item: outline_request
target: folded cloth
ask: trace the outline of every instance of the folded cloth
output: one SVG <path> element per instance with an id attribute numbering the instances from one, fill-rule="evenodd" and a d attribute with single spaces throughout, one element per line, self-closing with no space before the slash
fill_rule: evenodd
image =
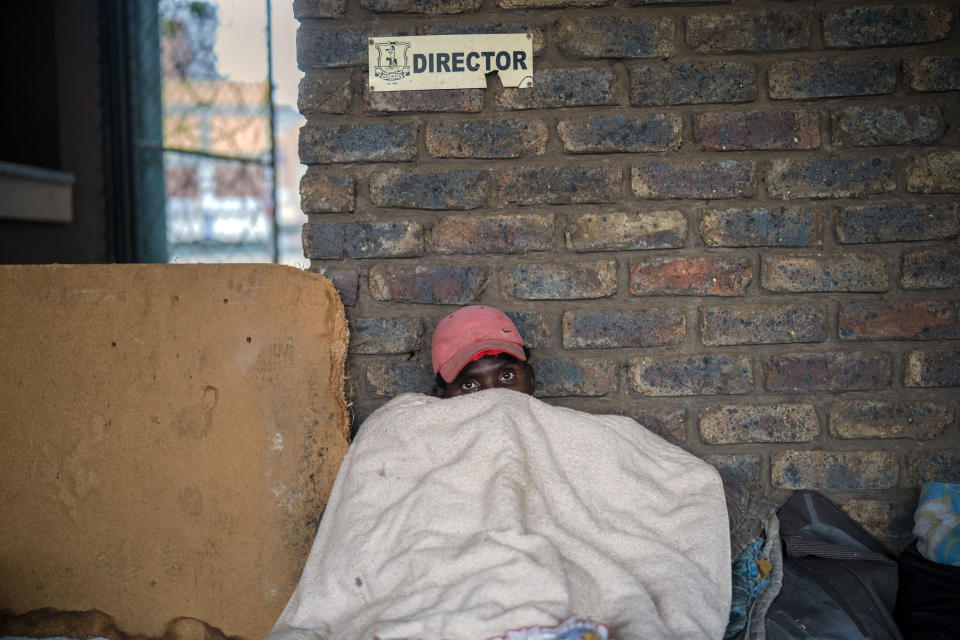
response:
<path id="1" fill-rule="evenodd" d="M 922 487 L 918 504 L 914 518 L 915 524 L 913 532 L 917 538 L 917 548 L 920 554 L 931 561 L 960 567 L 960 484 L 936 482 L 926 482 Z"/>
<path id="2" fill-rule="evenodd" d="M 627 417 L 594 415 L 550 405 L 515 391 L 490 390 L 446 400 L 408 393 L 390 401 L 366 420 L 343 462 L 299 584 L 270 635 L 271 640 L 403 638 L 483 639 L 523 627 L 556 625 L 573 614 L 604 622 L 616 639 L 722 638 L 730 607 L 730 553 L 724 496 L 718 473 L 703 461 L 654 435 Z"/>

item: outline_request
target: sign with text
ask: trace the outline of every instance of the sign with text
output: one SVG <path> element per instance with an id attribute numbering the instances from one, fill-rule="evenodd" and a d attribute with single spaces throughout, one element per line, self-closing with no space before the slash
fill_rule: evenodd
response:
<path id="1" fill-rule="evenodd" d="M 369 42 L 369 69 L 370 91 L 391 91 L 437 89 L 486 88 L 486 74 L 497 73 L 504 87 L 531 87 L 533 79 L 532 37 L 528 34 L 470 34 L 466 35 L 398 36 L 371 38 Z"/>

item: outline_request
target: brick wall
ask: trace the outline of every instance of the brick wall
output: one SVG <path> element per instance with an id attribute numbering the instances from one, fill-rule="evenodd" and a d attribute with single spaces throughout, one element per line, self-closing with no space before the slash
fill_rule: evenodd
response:
<path id="1" fill-rule="evenodd" d="M 352 327 L 349 387 L 357 421 L 395 394 L 431 388 L 429 337 L 437 321 L 459 305 L 482 302 L 508 310 L 533 348 L 539 397 L 588 411 L 622 413 L 764 490 L 819 489 L 834 497 L 877 534 L 890 541 L 908 537 L 917 488 L 927 478 L 960 482 L 960 244 L 960 38 L 958 2 L 871 4 L 852 2 L 704 2 L 691 8 L 666 0 L 296 0 L 299 63 L 305 72 L 298 105 L 309 121 L 301 133 L 300 159 L 309 166 L 301 185 L 305 255 L 339 287 Z M 486 89 L 369 94 L 366 77 L 368 36 L 522 31 L 534 35 L 535 87 L 504 90 L 493 77 Z"/>

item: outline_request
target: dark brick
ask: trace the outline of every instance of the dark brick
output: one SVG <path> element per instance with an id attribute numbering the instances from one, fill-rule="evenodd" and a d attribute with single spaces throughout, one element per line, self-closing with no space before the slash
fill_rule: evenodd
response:
<path id="1" fill-rule="evenodd" d="M 935 142 L 943 136 L 947 125 L 937 105 L 912 105 L 901 107 L 884 105 L 865 107 L 848 107 L 833 113 L 831 120 L 833 145 L 838 146 L 877 146 Z"/>
<path id="2" fill-rule="evenodd" d="M 772 483 L 776 488 L 797 490 L 806 489 L 836 491 L 882 490 L 896 487 L 898 476 L 896 456 L 893 452 L 879 451 L 784 451 L 773 455 L 771 462 Z"/>
<path id="3" fill-rule="evenodd" d="M 424 304 L 439 304 L 462 305 L 472 303 L 484 288 L 488 274 L 488 269 L 484 267 L 422 266 L 414 268 L 399 268 L 394 265 L 376 265 L 369 270 L 369 288 L 374 299 L 392 302 L 406 302 Z"/>
<path id="4" fill-rule="evenodd" d="M 367 64 L 368 38 L 390 34 L 377 32 L 370 28 L 345 28 L 341 25 L 335 25 L 314 21 L 305 21 L 299 27 L 296 38 L 297 61 L 299 69 L 305 72 L 316 68 L 328 68 L 358 66 Z"/>
<path id="5" fill-rule="evenodd" d="M 357 271 L 349 270 L 341 270 L 329 269 L 321 267 L 315 269 L 311 266 L 311 270 L 330 279 L 337 291 L 344 306 L 355 306 L 357 302 L 359 282 L 359 275 Z"/>
<path id="6" fill-rule="evenodd" d="M 944 248 L 927 249 L 906 253 L 903 257 L 902 273 L 900 283 L 903 288 L 910 289 L 943 288 L 951 288 L 960 286 L 960 245 L 955 244 Z"/>
<path id="7" fill-rule="evenodd" d="M 763 344 L 821 342 L 826 338 L 826 314 L 824 306 L 799 304 L 751 304 L 745 305 L 714 307 L 702 307 L 700 314 L 700 331 L 703 344 L 711 346 L 723 346 L 743 344 Z"/>
<path id="8" fill-rule="evenodd" d="M 913 540 L 912 529 L 914 525 L 914 513 L 916 509 L 916 502 L 903 502 L 884 500 L 856 499 L 840 501 L 839 506 L 849 515 L 872 535 L 881 540 Z"/>
<path id="9" fill-rule="evenodd" d="M 736 13 L 727 12 L 715 14 L 695 14 L 686 16 L 686 42 L 699 53 L 759 52 L 764 51 L 791 50 L 808 48 L 810 43 L 810 16 L 807 12 L 784 11 L 755 11 Z"/>
<path id="10" fill-rule="evenodd" d="M 582 396 L 603 396 L 615 390 L 617 381 L 618 367 L 616 361 L 594 358 L 582 359 L 550 359 L 536 360 L 532 363 L 536 381 L 535 395 L 539 397 Z"/>
<path id="11" fill-rule="evenodd" d="M 762 490 L 761 468 L 762 456 L 755 454 L 746 454 L 744 455 L 710 455 L 703 457 L 704 461 L 715 467 L 722 476 L 732 481 L 741 491 L 740 501 L 741 509 L 746 509 L 750 496 L 758 495 Z"/>
<path id="12" fill-rule="evenodd" d="M 647 408 L 632 408 L 628 410 L 605 410 L 601 412 L 630 417 L 649 431 L 674 444 L 682 444 L 687 438 L 685 423 L 686 412 L 684 408 L 664 407 L 649 407 Z"/>
<path id="13" fill-rule="evenodd" d="M 960 193 L 960 150 L 947 149 L 934 151 L 908 160 L 906 168 L 907 184 L 907 191 L 917 193 Z"/>
<path id="14" fill-rule="evenodd" d="M 423 335 L 423 323 L 420 318 L 400 317 L 369 317 L 354 319 L 350 324 L 350 335 L 349 352 L 359 354 L 391 354 L 414 353 L 420 349 Z"/>
<path id="15" fill-rule="evenodd" d="M 763 288 L 774 292 L 882 292 L 889 289 L 885 257 L 878 254 L 826 254 L 819 253 L 794 255 L 762 255 L 760 283 Z"/>
<path id="16" fill-rule="evenodd" d="M 567 56 L 577 58 L 664 58 L 675 54 L 676 25 L 669 17 L 645 18 L 631 18 L 611 16 L 604 17 L 562 18 L 555 24 L 554 33 L 558 48 Z"/>
<path id="17" fill-rule="evenodd" d="M 360 5 L 366 10 L 378 13 L 407 13 L 436 15 L 447 14 L 458 14 L 478 11 L 483 4 L 483 0 L 360 0 Z"/>
<path id="18" fill-rule="evenodd" d="M 824 14 L 823 21 L 824 40 L 827 47 L 836 48 L 851 48 L 904 45 L 937 41 L 946 37 L 951 25 L 951 12 L 946 6 L 934 4 L 918 4 L 911 6 L 864 6 L 828 11 Z"/>
<path id="19" fill-rule="evenodd" d="M 897 188 L 892 159 L 874 157 L 849 159 L 831 158 L 807 159 L 772 159 L 767 179 L 768 189 L 771 197 L 784 199 L 807 198 L 837 198 L 860 197 L 871 194 L 890 192 Z"/>
<path id="20" fill-rule="evenodd" d="M 597 312 L 587 311 L 565 312 L 562 319 L 563 345 L 565 349 L 584 348 L 605 348 L 644 347 L 677 344 L 681 343 L 686 333 L 685 318 L 682 310 L 677 308 L 646 308 L 639 310 Z"/>
<path id="21" fill-rule="evenodd" d="M 577 120 L 563 120 L 558 123 L 557 128 L 565 150 L 571 153 L 610 153 L 668 151 L 679 149 L 682 143 L 682 117 L 677 114 L 652 114 L 647 116 L 637 117 L 620 115 L 610 116 L 598 116 Z"/>
<path id="22" fill-rule="evenodd" d="M 843 340 L 877 340 L 900 339 L 922 340 L 931 339 L 960 339 L 960 301 L 911 300 L 885 300 L 854 302 L 841 305 L 839 320 L 839 337 Z"/>
<path id="23" fill-rule="evenodd" d="M 369 223 L 304 223 L 302 237 L 305 256 L 315 259 L 370 258 L 403 257 L 418 257 L 423 255 L 423 229 L 420 222 L 396 221 Z"/>
<path id="24" fill-rule="evenodd" d="M 817 60 L 793 60 L 771 64 L 768 72 L 769 94 L 772 99 L 802 99 L 886 94 L 892 92 L 896 86 L 897 64 L 891 61 L 875 60 L 844 60 L 821 59 Z"/>
<path id="25" fill-rule="evenodd" d="M 363 74 L 364 85 L 363 101 L 368 111 L 393 113 L 402 112 L 441 112 L 478 113 L 483 110 L 483 89 L 476 88 L 456 89 L 436 89 L 401 91 L 369 91 L 368 74 Z"/>
<path id="26" fill-rule="evenodd" d="M 687 198 L 704 199 L 718 199 L 740 197 L 753 197 L 756 193 L 756 166 L 754 162 L 746 161 L 722 160 L 679 164 L 655 161 L 638 163 L 632 166 L 631 175 L 631 185 L 634 195 L 639 198 L 652 199 L 683 199 Z"/>
<path id="27" fill-rule="evenodd" d="M 325 174 L 320 172 L 316 166 L 310 166 L 301 179 L 299 187 L 301 208 L 304 213 L 342 213 L 354 211 L 356 187 L 352 176 L 341 174 Z"/>
<path id="28" fill-rule="evenodd" d="M 634 213 L 618 212 L 591 214 L 585 214 L 571 219 L 566 228 L 566 244 L 569 249 L 576 252 L 612 251 L 673 248 L 683 247 L 687 228 L 685 215 L 679 211 L 664 211 L 649 213 Z"/>
<path id="29" fill-rule="evenodd" d="M 635 391 L 646 396 L 681 396 L 750 393 L 753 389 L 752 369 L 748 358 L 743 356 L 735 357 L 719 354 L 703 354 L 690 356 L 646 356 L 631 358 L 629 372 L 630 380 Z"/>
<path id="30" fill-rule="evenodd" d="M 960 450 L 954 449 L 938 450 L 913 451 L 907 454 L 905 485 L 911 487 L 919 487 L 926 482 L 960 483 Z"/>
<path id="31" fill-rule="evenodd" d="M 578 68 L 549 68 L 536 70 L 533 87 L 528 89 L 518 88 L 504 88 L 502 94 L 496 100 L 500 107 L 510 109 L 536 109 L 562 107 L 596 106 L 615 105 L 617 102 L 615 94 L 615 77 L 611 69 Z"/>
<path id="32" fill-rule="evenodd" d="M 623 176 L 621 168 L 602 165 L 593 167 L 575 166 L 569 167 L 516 167 L 500 171 L 497 176 L 497 187 L 500 200 L 505 203 L 522 205 L 555 204 L 611 203 L 621 196 Z"/>
<path id="33" fill-rule="evenodd" d="M 582 7 L 596 7 L 607 6 L 611 4 L 614 0 L 497 0 L 497 4 L 500 8 L 513 9 L 565 8 Z"/>
<path id="34" fill-rule="evenodd" d="M 891 438 L 932 439 L 940 435 L 953 422 L 954 414 L 948 407 L 929 402 L 899 402 L 895 403 L 866 400 L 867 401 L 837 401 L 831 406 L 829 416 L 830 432 L 834 437 L 843 439 L 864 438 L 882 439 Z"/>
<path id="35" fill-rule="evenodd" d="M 800 109 L 735 112 L 696 113 L 693 118 L 694 139 L 700 149 L 719 151 L 742 150 L 801 150 L 814 149 L 820 147 L 819 118 L 816 112 Z"/>
<path id="36" fill-rule="evenodd" d="M 401 161 L 414 159 L 417 155 L 416 140 L 418 127 L 414 124 L 379 124 L 320 126 L 308 124 L 300 129 L 299 152 L 301 161 L 305 164 L 360 162 Z"/>
<path id="37" fill-rule="evenodd" d="M 449 158 L 517 158 L 544 154 L 548 135 L 547 126 L 540 120 L 525 121 L 521 120 L 462 120 L 460 121 L 439 121 L 429 123 L 426 130 L 426 145 L 428 153 L 434 157 Z"/>
<path id="38" fill-rule="evenodd" d="M 904 386 L 911 387 L 955 387 L 960 386 L 960 350 L 956 349 L 913 351 L 908 353 L 905 361 Z"/>
<path id="39" fill-rule="evenodd" d="M 455 254 L 519 253 L 552 249 L 554 240 L 554 216 L 549 214 L 513 215 L 503 215 L 479 217 L 468 214 L 445 217 L 436 224 L 431 233 L 431 245 L 434 251 L 441 254 Z"/>
<path id="40" fill-rule="evenodd" d="M 731 296 L 743 296 L 752 278 L 752 265 L 749 258 L 737 257 L 724 258 L 718 257 L 654 257 L 630 262 L 630 294 L 640 296 L 658 295 Z"/>
<path id="41" fill-rule="evenodd" d="M 779 246 L 792 247 L 820 246 L 822 242 L 822 215 L 817 211 L 807 208 L 798 207 L 794 208 L 776 207 L 770 209 L 762 207 L 707 210 L 701 214 L 699 220 L 699 233 L 705 244 L 717 247 Z"/>
<path id="42" fill-rule="evenodd" d="M 598 261 L 577 263 L 532 263 L 513 265 L 502 269 L 500 278 L 502 291 L 511 297 L 530 300 L 558 300 L 591 299 L 611 296 L 617 292 L 617 270 L 615 261 L 602 260 Z"/>
<path id="43" fill-rule="evenodd" d="M 774 405 L 731 405 L 705 408 L 699 414 L 699 432 L 703 442 L 714 444 L 724 444 L 748 442 L 809 442 L 819 435 L 820 427 L 815 407 L 809 404 L 778 404 Z"/>
<path id="44" fill-rule="evenodd" d="M 938 203 L 924 204 L 904 202 L 900 203 L 846 207 L 838 210 L 836 220 L 835 233 L 839 243 L 869 243 L 915 241 L 955 238 L 960 232 L 960 203 Z"/>
<path id="45" fill-rule="evenodd" d="M 537 24 L 522 22 L 496 22 L 464 23 L 445 23 L 424 24 L 421 28 L 424 35 L 490 34 L 508 34 L 523 33 L 532 35 L 532 49 L 535 56 L 543 54 L 546 48 L 546 40 L 544 28 Z"/>
<path id="46" fill-rule="evenodd" d="M 768 391 L 778 392 L 843 391 L 878 390 L 886 388 L 889 384 L 891 369 L 889 358 L 886 354 L 873 354 L 865 352 L 821 352 L 819 353 L 791 353 L 778 355 L 769 359 L 766 375 L 766 387 Z"/>
<path id="47" fill-rule="evenodd" d="M 505 311 L 506 315 L 513 321 L 524 341 L 525 346 L 531 349 L 542 349 L 548 347 L 551 334 L 550 326 L 544 320 L 543 314 L 535 312 L 523 311 Z"/>
<path id="48" fill-rule="evenodd" d="M 927 56 L 916 60 L 905 60 L 903 64 L 904 72 L 904 82 L 912 91 L 923 92 L 960 90 L 960 56 Z"/>
<path id="49" fill-rule="evenodd" d="M 381 207 L 417 208 L 435 210 L 448 209 L 466 210 L 486 206 L 488 193 L 488 178 L 485 171 L 465 169 L 445 171 L 412 171 L 401 169 L 392 169 L 372 176 L 370 180 L 370 198 L 374 205 Z"/>
<path id="50" fill-rule="evenodd" d="M 435 378 L 431 367 L 410 361 L 386 361 L 367 364 L 366 373 L 367 380 L 377 396 L 392 397 L 405 393 L 429 393 L 434 386 Z"/>
<path id="51" fill-rule="evenodd" d="M 737 62 L 707 62 L 685 63 L 649 62 L 628 65 L 630 98 L 630 104 L 637 106 L 658 106 L 688 104 L 729 103 L 752 102 L 756 97 L 756 69 L 753 64 Z"/>
<path id="52" fill-rule="evenodd" d="M 306 18 L 328 18 L 337 17 L 343 14 L 347 0 L 293 0 L 293 12 L 295 19 L 302 20 Z"/>
<path id="53" fill-rule="evenodd" d="M 318 114 L 330 113 L 343 114 L 350 109 L 352 98 L 352 70 L 348 69 L 339 70 L 311 71 L 304 75 L 299 84 L 297 104 L 300 112 L 308 117 Z"/>

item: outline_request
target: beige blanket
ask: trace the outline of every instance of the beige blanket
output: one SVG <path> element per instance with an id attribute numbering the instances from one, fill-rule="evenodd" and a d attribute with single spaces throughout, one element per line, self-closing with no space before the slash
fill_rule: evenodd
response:
<path id="1" fill-rule="evenodd" d="M 573 613 L 606 623 L 616 639 L 721 638 L 730 607 L 730 562 L 727 518 L 720 478 L 712 467 L 626 418 L 594 415 L 557 407 L 513 391 L 493 390 L 446 400 L 411 394 L 396 397 L 368 418 L 343 462 L 299 585 L 269 637 L 273 640 L 404 638 L 484 639 L 519 627 L 554 624 Z"/>

